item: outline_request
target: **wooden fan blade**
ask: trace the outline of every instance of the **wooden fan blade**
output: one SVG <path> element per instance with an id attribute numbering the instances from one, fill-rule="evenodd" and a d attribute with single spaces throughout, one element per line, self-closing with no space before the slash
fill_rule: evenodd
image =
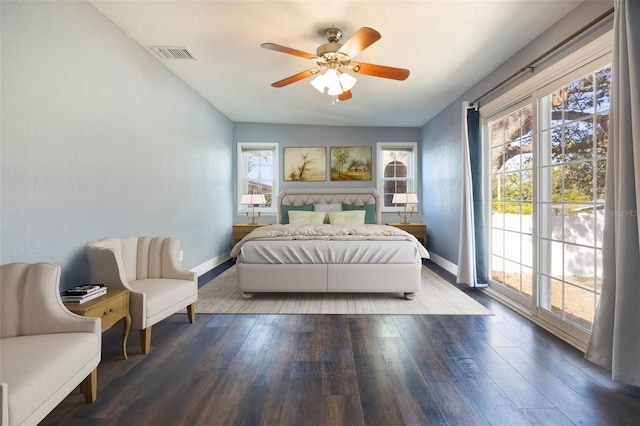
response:
<path id="1" fill-rule="evenodd" d="M 264 43 L 260 45 L 263 48 L 280 52 L 297 56 L 307 59 L 313 59 L 318 57 L 314 54 L 313 54 L 295 49 L 273 43 Z"/>
<path id="2" fill-rule="evenodd" d="M 359 53 L 366 48 L 381 38 L 381 34 L 375 30 L 368 27 L 363 27 L 355 33 L 338 51 L 339 52 L 347 55 L 351 58 L 355 57 Z"/>
<path id="3" fill-rule="evenodd" d="M 306 70 L 296 74 L 288 77 L 282 80 L 272 83 L 271 86 L 278 88 L 288 85 L 303 79 L 317 74 L 317 72 L 311 72 L 318 70 L 314 68 L 312 69 Z"/>
<path id="4" fill-rule="evenodd" d="M 350 90 L 344 92 L 337 96 L 339 101 L 344 101 L 348 100 L 352 98 L 352 93 Z"/>
<path id="5" fill-rule="evenodd" d="M 358 74 L 363 74 L 372 76 L 385 78 L 397 80 L 404 80 L 409 77 L 410 71 L 407 69 L 397 68 L 379 65 L 358 62 L 356 63 L 352 63 L 352 71 Z"/>

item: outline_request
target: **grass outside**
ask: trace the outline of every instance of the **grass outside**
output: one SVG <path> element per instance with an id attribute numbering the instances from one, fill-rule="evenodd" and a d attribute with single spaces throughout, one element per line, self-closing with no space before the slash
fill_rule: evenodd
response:
<path id="1" fill-rule="evenodd" d="M 371 180 L 371 171 L 343 171 L 339 173 L 333 170 L 331 172 L 331 181 L 340 181 L 363 180 Z"/>

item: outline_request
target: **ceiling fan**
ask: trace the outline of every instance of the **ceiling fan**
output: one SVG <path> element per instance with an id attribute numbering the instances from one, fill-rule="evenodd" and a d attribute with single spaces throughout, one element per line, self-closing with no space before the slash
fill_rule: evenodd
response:
<path id="1" fill-rule="evenodd" d="M 262 43 L 261 47 L 315 61 L 316 66 L 271 84 L 273 87 L 280 88 L 309 77 L 315 76 L 311 83 L 316 89 L 331 96 L 340 101 L 344 101 L 352 98 L 351 89 L 357 80 L 347 72 L 404 81 L 410 74 L 409 69 L 397 68 L 354 61 L 354 57 L 369 46 L 381 38 L 381 34 L 372 28 L 362 27 L 344 44 L 339 43 L 342 34 L 342 30 L 331 27 L 324 32 L 328 42 L 319 46 L 314 54 L 272 43 Z"/>

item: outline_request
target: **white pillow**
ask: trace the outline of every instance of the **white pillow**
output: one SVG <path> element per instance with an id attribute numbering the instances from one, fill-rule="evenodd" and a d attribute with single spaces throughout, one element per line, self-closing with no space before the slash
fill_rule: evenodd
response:
<path id="1" fill-rule="evenodd" d="M 296 225 L 306 225 L 304 224 L 318 225 L 323 224 L 325 216 L 325 212 L 301 211 L 297 211 L 293 210 L 289 212 L 289 223 Z"/>
<path id="2" fill-rule="evenodd" d="M 366 212 L 363 210 L 351 210 L 353 211 L 328 212 L 330 224 L 364 224 L 364 220 Z"/>
<path id="3" fill-rule="evenodd" d="M 327 204 L 317 203 L 319 204 L 314 204 L 314 211 L 321 212 L 337 212 L 342 211 L 342 204 L 340 203 L 331 204 Z M 324 223 L 329 223 L 329 221 L 328 214 L 325 214 Z"/>

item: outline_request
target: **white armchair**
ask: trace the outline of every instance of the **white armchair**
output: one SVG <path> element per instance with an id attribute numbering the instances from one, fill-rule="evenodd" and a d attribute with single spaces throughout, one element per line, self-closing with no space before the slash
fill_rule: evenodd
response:
<path id="1" fill-rule="evenodd" d="M 90 282 L 104 284 L 109 288 L 130 290 L 130 307 L 133 329 L 140 330 L 141 350 L 143 354 L 149 353 L 150 347 L 152 326 L 162 320 L 186 307 L 190 324 L 195 321 L 195 303 L 198 291 L 196 274 L 185 270 L 181 265 L 178 258 L 179 240 L 169 237 L 131 237 L 127 238 L 108 238 L 86 244 L 86 251 L 90 266 Z"/>
<path id="2" fill-rule="evenodd" d="M 101 358 L 101 336 L 100 319 L 82 317 L 69 312 L 62 303 L 59 291 L 60 267 L 47 263 L 26 264 L 16 263 L 0 266 L 0 422 L 2 426 L 37 424 L 80 384 L 86 402 L 95 402 L 97 390 L 97 368 Z"/>

